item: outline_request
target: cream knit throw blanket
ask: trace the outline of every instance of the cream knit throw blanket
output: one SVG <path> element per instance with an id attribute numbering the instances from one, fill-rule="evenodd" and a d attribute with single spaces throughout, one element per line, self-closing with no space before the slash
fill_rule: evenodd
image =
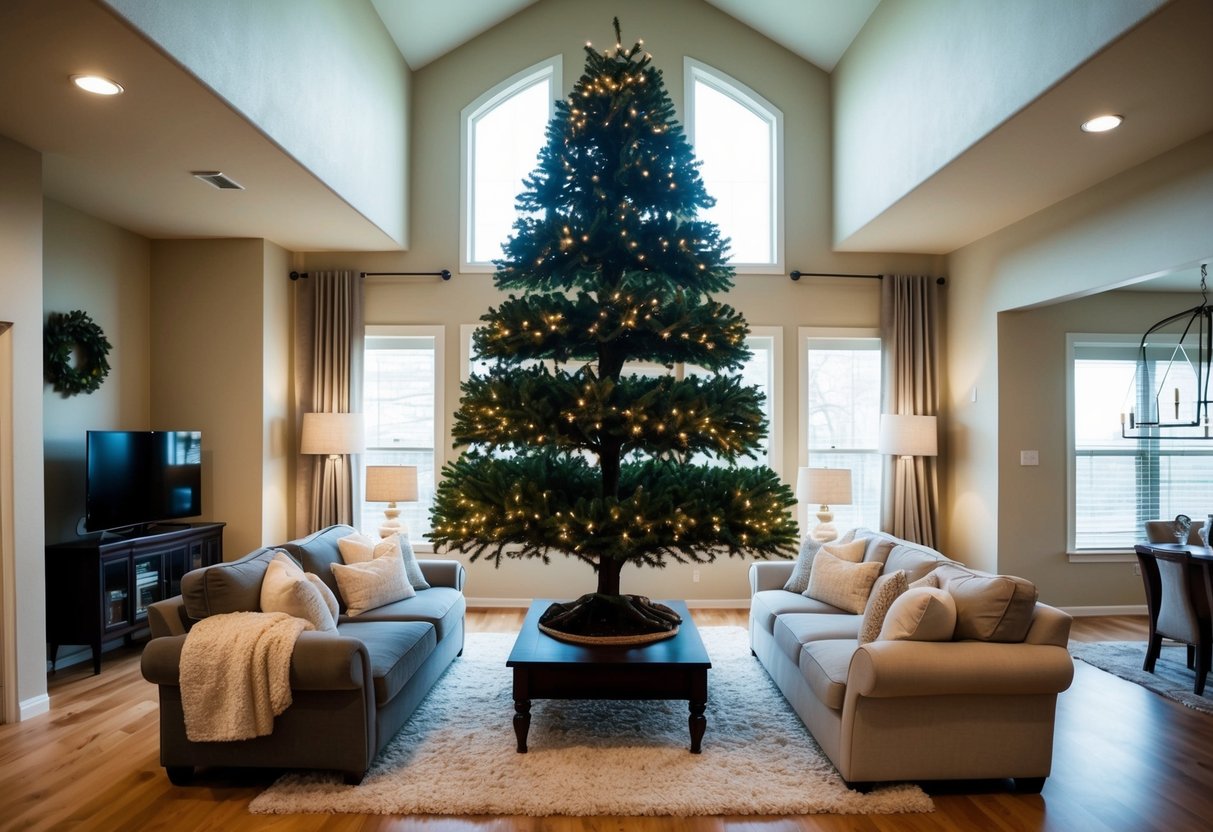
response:
<path id="1" fill-rule="evenodd" d="M 206 617 L 193 626 L 186 637 L 181 653 L 179 679 L 187 738 L 191 741 L 235 741 L 271 734 L 274 718 L 291 705 L 290 664 L 294 646 L 300 632 L 311 627 L 305 620 L 282 613 L 237 612 Z"/>

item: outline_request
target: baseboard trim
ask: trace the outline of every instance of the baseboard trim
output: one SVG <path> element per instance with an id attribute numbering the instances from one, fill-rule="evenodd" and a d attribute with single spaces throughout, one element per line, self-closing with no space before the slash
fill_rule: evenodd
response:
<path id="1" fill-rule="evenodd" d="M 1148 608 L 1144 605 L 1093 606 L 1063 607 L 1059 608 L 1074 617 L 1115 616 L 1128 615 L 1143 616 L 1148 614 Z"/>
<path id="2" fill-rule="evenodd" d="M 19 703 L 19 708 L 18 721 L 23 721 L 49 712 L 50 708 L 50 699 L 48 694 L 40 694 L 40 695 L 24 700 Z"/>
<path id="3" fill-rule="evenodd" d="M 534 599 L 530 598 L 500 598 L 468 597 L 466 601 L 469 608 L 484 609 L 507 608 L 528 608 Z M 749 598 L 743 599 L 684 599 L 689 609 L 749 609 L 750 603 Z"/>

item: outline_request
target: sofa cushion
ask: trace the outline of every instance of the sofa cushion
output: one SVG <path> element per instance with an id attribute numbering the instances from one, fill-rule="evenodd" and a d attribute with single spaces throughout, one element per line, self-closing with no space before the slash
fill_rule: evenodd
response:
<path id="1" fill-rule="evenodd" d="M 845 612 L 838 608 L 800 594 L 784 590 L 775 589 L 760 591 L 751 596 L 751 607 L 750 618 L 761 626 L 768 632 L 773 632 L 773 626 L 777 616 L 789 613 L 813 613 L 840 614 Z"/>
<path id="2" fill-rule="evenodd" d="M 930 587 L 922 587 L 913 589 L 908 589 L 895 600 L 889 609 L 877 640 L 940 641 L 951 641 L 956 623 L 956 606 L 949 593 L 944 590 Z"/>
<path id="3" fill-rule="evenodd" d="M 286 552 L 278 551 L 268 566 L 262 581 L 260 596 L 260 607 L 263 612 L 280 612 L 307 621 L 314 630 L 325 632 L 336 632 L 336 621 L 324 593 L 332 594 L 319 579 L 310 573 L 305 573 Z"/>
<path id="4" fill-rule="evenodd" d="M 280 546 L 299 562 L 305 571 L 316 574 L 325 583 L 338 599 L 341 610 L 345 611 L 345 604 L 340 594 L 336 579 L 331 570 L 332 563 L 342 563 L 337 541 L 355 532 L 351 526 L 339 524 L 325 528 L 305 537 L 285 543 Z"/>
<path id="5" fill-rule="evenodd" d="M 873 532 L 863 537 L 866 542 L 866 548 L 862 560 L 868 562 L 878 561 L 883 563 L 887 561 L 888 556 L 894 547 L 902 543 L 900 539 L 883 532 Z"/>
<path id="6" fill-rule="evenodd" d="M 799 661 L 799 668 L 811 691 L 823 704 L 834 710 L 840 710 L 845 702 L 846 683 L 851 659 L 859 643 L 853 639 L 815 641 L 805 644 L 802 648 Z"/>
<path id="7" fill-rule="evenodd" d="M 902 542 L 897 543 L 889 553 L 885 562 L 886 571 L 902 570 L 906 572 L 907 581 L 911 583 L 929 573 L 941 564 L 953 562 L 935 550 L 924 546 Z"/>
<path id="8" fill-rule="evenodd" d="M 807 589 L 813 560 L 823 544 L 807 534 L 802 541 L 797 561 L 790 576 L 784 586 L 785 590 L 798 593 L 804 593 Z M 854 538 L 855 530 L 851 529 L 834 542 L 840 544 L 848 543 Z"/>
<path id="9" fill-rule="evenodd" d="M 277 550 L 269 548 L 261 548 L 237 560 L 220 563 L 192 571 L 183 576 L 181 582 L 181 592 L 188 617 L 198 620 L 214 615 L 236 612 L 260 611 L 260 594 L 263 577 Z"/>
<path id="10" fill-rule="evenodd" d="M 371 666 L 376 704 L 381 707 L 392 700 L 408 682 L 437 646 L 437 637 L 433 626 L 426 622 L 367 622 L 355 620 L 341 623 L 338 628 L 339 635 L 360 639 L 366 647 Z"/>
<path id="11" fill-rule="evenodd" d="M 779 616 L 776 620 L 773 633 L 776 644 L 781 653 L 794 663 L 798 663 L 801 648 L 804 644 L 815 641 L 841 639 L 855 639 L 858 629 L 860 617 L 850 614 L 790 613 Z"/>
<path id="12" fill-rule="evenodd" d="M 348 615 L 355 616 L 393 602 L 412 597 L 416 594 L 406 578 L 403 561 L 398 549 L 393 549 L 368 561 L 350 564 L 333 563 L 331 567 L 340 589 L 340 596 L 346 605 Z"/>
<path id="13" fill-rule="evenodd" d="M 955 600 L 957 611 L 955 638 L 999 642 L 1022 642 L 1031 624 L 1038 595 L 1036 587 L 1027 580 L 1012 576 L 987 574 L 955 564 L 944 564 L 936 570 L 942 586 Z"/>
<path id="14" fill-rule="evenodd" d="M 412 597 L 384 605 L 360 614 L 353 620 L 362 621 L 423 621 L 434 625 L 438 640 L 444 639 L 451 629 L 458 626 L 466 611 L 466 600 L 461 591 L 447 587 L 434 587 Z M 341 621 L 352 620 L 343 615 Z"/>
<path id="15" fill-rule="evenodd" d="M 858 634 L 858 643 L 862 645 L 875 640 L 878 638 L 888 611 L 893 603 L 908 587 L 905 573 L 902 569 L 881 575 L 874 583 L 864 611 Z"/>
<path id="16" fill-rule="evenodd" d="M 815 559 L 808 589 L 806 593 L 809 597 L 858 615 L 863 612 L 873 584 L 883 567 L 880 562 L 854 563 L 842 560 L 829 552 L 824 546 Z"/>

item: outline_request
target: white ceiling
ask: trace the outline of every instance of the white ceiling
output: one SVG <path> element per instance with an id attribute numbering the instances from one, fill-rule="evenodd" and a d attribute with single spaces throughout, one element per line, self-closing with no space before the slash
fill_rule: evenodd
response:
<path id="1" fill-rule="evenodd" d="M 0 133 L 42 153 L 46 195 L 149 238 L 210 237 L 264 237 L 290 250 L 396 250 L 393 241 L 180 67 L 93 0 L 0 0 Z M 848 241 L 848 251 L 948 251 L 1037 211 L 1213 128 L 1213 53 L 1207 42 L 1213 19 L 1213 3 L 1175 2 L 1056 86 Z M 877 0 L 706 0 L 822 67 L 832 67 L 874 8 Z M 420 66 L 530 4 L 533 0 L 374 0 L 409 63 Z M 1138 110 L 1097 154 L 1062 113 L 1098 111 L 1125 92 Z M 103 68 L 127 82 L 128 94 L 107 101 L 83 96 L 64 82 L 67 73 Z M 223 170 L 248 187 L 245 191 L 216 191 L 189 176 L 194 170 Z M 1169 11 L 1199 9 L 1198 26 L 1161 26 Z M 1190 292 L 1191 275 L 1180 282 Z"/>
<path id="2" fill-rule="evenodd" d="M 796 54 L 828 72 L 832 70 L 881 0 L 705 0 L 711 4 Z M 533 4 L 534 0 L 371 0 L 409 66 L 416 70 L 463 44 L 510 16 Z"/>

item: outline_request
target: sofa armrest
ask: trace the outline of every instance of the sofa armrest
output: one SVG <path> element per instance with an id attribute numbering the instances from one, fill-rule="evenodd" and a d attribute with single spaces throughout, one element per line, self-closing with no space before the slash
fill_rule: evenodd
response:
<path id="1" fill-rule="evenodd" d="M 366 687 L 370 681 L 370 663 L 364 644 L 358 639 L 305 630 L 298 638 L 292 655 L 290 675 L 291 688 L 296 691 L 311 690 L 356 690 Z M 181 654 L 187 635 L 152 638 L 145 646 L 141 658 L 141 668 L 144 679 L 156 685 L 178 686 Z"/>
<path id="2" fill-rule="evenodd" d="M 152 639 L 167 636 L 184 635 L 188 629 L 188 617 L 185 611 L 185 606 L 183 597 L 179 595 L 153 603 L 148 606 L 148 623 Z"/>
<path id="3" fill-rule="evenodd" d="M 795 561 L 771 561 L 767 562 L 757 562 L 751 565 L 749 571 L 749 578 L 751 595 L 763 590 L 783 589 L 788 580 L 791 576 L 795 565 Z"/>
<path id="4" fill-rule="evenodd" d="M 466 570 L 459 561 L 451 560 L 427 559 L 418 559 L 418 564 L 427 582 L 432 586 L 440 586 L 453 588 L 462 591 L 466 578 Z"/>
<path id="5" fill-rule="evenodd" d="M 956 642 L 898 641 L 874 641 L 860 646 L 852 657 L 848 673 L 847 692 L 867 697 L 882 698 L 946 695 L 999 695 L 1056 694 L 1068 688 L 1073 678 L 1073 662 L 1066 648 L 1052 645 L 966 641 Z"/>

